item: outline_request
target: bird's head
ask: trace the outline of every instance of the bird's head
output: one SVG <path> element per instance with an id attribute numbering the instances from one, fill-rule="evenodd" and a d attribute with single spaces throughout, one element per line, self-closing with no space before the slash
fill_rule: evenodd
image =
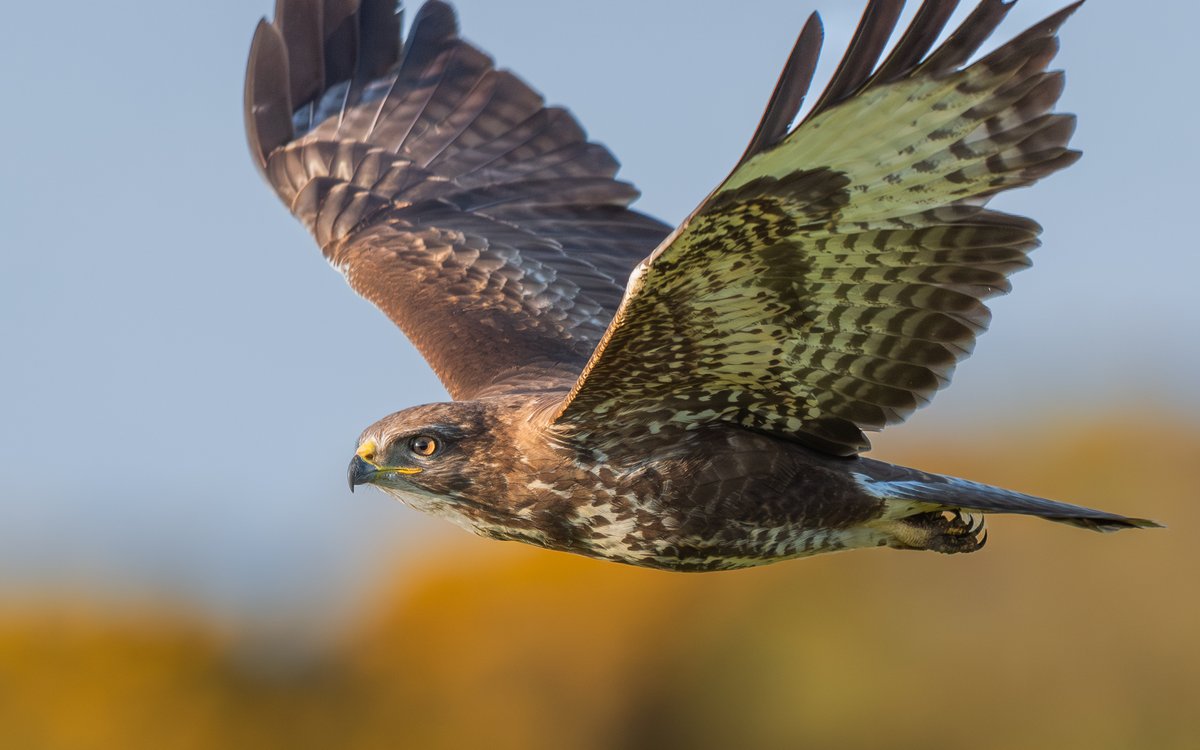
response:
<path id="1" fill-rule="evenodd" d="M 352 491 L 357 485 L 370 484 L 420 510 L 438 515 L 465 515 L 473 517 L 488 509 L 485 504 L 503 496 L 504 475 L 501 470 L 511 449 L 497 433 L 497 425 L 486 407 L 478 402 L 449 402 L 414 407 L 389 415 L 363 431 L 348 470 L 348 478 Z"/>

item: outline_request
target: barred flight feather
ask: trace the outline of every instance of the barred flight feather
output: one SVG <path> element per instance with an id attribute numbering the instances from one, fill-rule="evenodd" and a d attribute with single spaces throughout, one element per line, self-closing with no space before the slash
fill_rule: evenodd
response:
<path id="1" fill-rule="evenodd" d="M 582 128 L 566 110 L 546 107 L 540 95 L 511 73 L 496 70 L 490 57 L 460 39 L 452 9 L 436 0 L 422 6 L 403 45 L 395 0 L 280 0 L 273 25 L 264 21 L 256 32 L 247 73 L 246 122 L 253 156 L 281 199 L 312 232 L 327 257 L 359 293 L 380 308 L 410 336 L 456 399 L 511 390 L 567 389 L 598 342 L 619 303 L 630 271 L 666 237 L 670 227 L 626 208 L 639 194 L 632 186 L 614 179 L 619 164 L 603 146 L 589 142 Z"/>
<path id="2" fill-rule="evenodd" d="M 729 421 L 843 455 L 868 448 L 864 433 L 903 420 L 948 383 L 957 362 L 967 356 L 991 317 L 983 301 L 1009 290 L 1008 275 L 1027 266 L 1040 229 L 1034 222 L 981 208 L 993 193 L 1029 184 L 1078 158 L 1067 146 L 1075 119 L 1050 112 L 1062 91 L 1062 75 L 1044 71 L 1057 50 L 1056 32 L 1076 6 L 1060 11 L 972 64 L 962 67 L 1008 11 L 1005 3 L 984 1 L 940 48 L 929 51 L 956 3 L 928 1 L 886 61 L 875 65 L 898 18 L 899 2 L 873 2 L 832 81 L 803 123 L 776 142 L 756 147 L 764 125 L 741 163 L 668 243 L 656 250 L 625 296 L 620 310 L 556 418 L 560 429 L 589 431 L 597 413 L 606 415 L 605 431 L 615 436 L 649 422 L 693 427 L 712 421 Z"/>

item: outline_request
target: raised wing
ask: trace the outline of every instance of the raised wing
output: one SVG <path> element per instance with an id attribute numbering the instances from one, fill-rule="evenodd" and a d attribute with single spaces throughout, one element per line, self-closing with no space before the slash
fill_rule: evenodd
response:
<path id="1" fill-rule="evenodd" d="M 626 208 L 638 194 L 631 185 L 613 180 L 619 164 L 603 146 L 589 142 L 576 120 L 566 110 L 545 107 L 541 96 L 509 72 L 495 70 L 491 58 L 459 38 L 453 10 L 434 0 L 422 6 L 403 45 L 395 0 L 278 0 L 274 22 L 259 24 L 251 49 L 245 91 L 246 126 L 254 159 L 283 201 L 313 233 L 327 259 L 344 274 L 353 288 L 387 314 L 419 348 L 454 398 L 471 398 L 491 391 L 569 386 L 586 362 L 620 302 L 629 272 L 668 234 L 668 226 Z"/>
<path id="2" fill-rule="evenodd" d="M 877 63 L 902 9 L 899 0 L 872 0 L 834 78 L 804 121 L 788 134 L 811 76 L 821 32 L 815 17 L 804 30 L 750 147 L 740 164 L 668 243 L 641 266 L 611 326 L 556 418 L 562 429 L 598 430 L 686 428 L 721 420 L 795 439 L 838 455 L 869 448 L 864 432 L 902 421 L 944 386 L 990 320 L 984 299 L 1009 290 L 1008 275 L 1026 266 L 1041 227 L 1031 221 L 981 208 L 992 194 L 1030 183 L 1073 162 L 1080 155 L 1066 147 L 1074 126 L 1073 116 L 1048 113 L 1061 94 L 1063 74 L 1044 70 L 1057 50 L 1056 31 L 1076 5 L 1053 15 L 975 63 L 964 65 L 1011 7 L 1001 0 L 984 0 L 940 48 L 930 51 L 957 3 L 927 0 L 885 61 Z"/>

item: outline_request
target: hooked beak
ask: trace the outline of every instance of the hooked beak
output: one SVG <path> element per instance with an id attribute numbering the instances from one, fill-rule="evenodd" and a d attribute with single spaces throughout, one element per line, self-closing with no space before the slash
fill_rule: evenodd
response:
<path id="1" fill-rule="evenodd" d="M 349 487 L 352 493 L 356 486 L 370 482 L 374 475 L 378 473 L 378 469 L 374 466 L 366 461 L 361 456 L 356 455 L 349 464 L 347 475 Z"/>
<path id="2" fill-rule="evenodd" d="M 414 467 L 388 466 L 381 466 L 374 461 L 377 449 L 374 442 L 368 441 L 360 446 L 350 464 L 347 471 L 348 482 L 351 492 L 359 485 L 373 482 L 376 476 L 382 474 L 396 474 L 411 475 L 420 473 L 422 469 Z"/>

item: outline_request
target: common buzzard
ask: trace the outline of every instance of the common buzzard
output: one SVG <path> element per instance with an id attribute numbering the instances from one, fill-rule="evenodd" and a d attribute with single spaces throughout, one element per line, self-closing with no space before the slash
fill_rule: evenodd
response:
<path id="1" fill-rule="evenodd" d="M 1079 154 L 1068 147 L 1075 118 L 1052 111 L 1063 87 L 1063 73 L 1046 70 L 1058 47 L 1057 31 L 1079 4 L 1066 7 L 973 63 L 972 57 L 1012 6 L 1001 0 L 981 0 L 958 29 L 934 47 L 958 1 L 927 0 L 886 57 L 902 0 L 871 0 L 834 77 L 795 127 L 823 38 L 818 15 L 808 18 L 746 152 L 727 177 L 676 230 L 629 208 L 638 192 L 615 177 L 619 164 L 604 146 L 591 142 L 575 119 L 459 36 L 454 10 L 437 0 L 422 5 L 404 41 L 394 0 L 279 0 L 274 22 L 261 21 L 252 43 L 245 87 L 246 125 L 254 161 L 285 204 L 311 230 L 328 261 L 405 332 L 434 368 L 455 401 L 415 407 L 387 416 L 364 431 L 349 469 L 350 486 L 369 483 L 421 510 L 450 519 L 482 535 L 672 571 L 728 569 L 840 549 L 875 546 L 968 553 L 983 546 L 982 513 L 1019 512 L 1104 532 L 1154 523 L 866 459 L 866 432 L 902 421 L 943 387 L 990 320 L 984 300 L 1009 290 L 1009 275 L 1029 265 L 1040 227 L 1028 219 L 983 208 L 992 194 L 1027 185 L 1074 162 Z"/>

